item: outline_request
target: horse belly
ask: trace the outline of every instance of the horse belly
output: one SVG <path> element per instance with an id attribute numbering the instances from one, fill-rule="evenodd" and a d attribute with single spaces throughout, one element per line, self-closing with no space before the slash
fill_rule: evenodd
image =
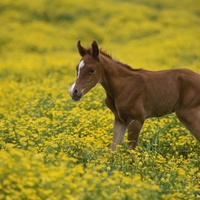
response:
<path id="1" fill-rule="evenodd" d="M 169 88 L 166 88 L 162 90 L 156 90 L 151 94 L 149 94 L 146 100 L 148 101 L 145 103 L 146 107 L 147 118 L 152 117 L 160 117 L 170 113 L 174 112 L 178 103 L 179 98 L 179 94 L 178 89 L 179 88 L 173 87 Z"/>

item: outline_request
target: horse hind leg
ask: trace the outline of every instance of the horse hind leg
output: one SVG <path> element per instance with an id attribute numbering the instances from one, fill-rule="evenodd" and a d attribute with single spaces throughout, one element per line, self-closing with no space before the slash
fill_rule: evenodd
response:
<path id="1" fill-rule="evenodd" d="M 197 106 L 199 107 L 193 109 L 185 108 L 177 109 L 176 114 L 182 124 L 194 135 L 196 139 L 200 142 L 200 106 Z"/>

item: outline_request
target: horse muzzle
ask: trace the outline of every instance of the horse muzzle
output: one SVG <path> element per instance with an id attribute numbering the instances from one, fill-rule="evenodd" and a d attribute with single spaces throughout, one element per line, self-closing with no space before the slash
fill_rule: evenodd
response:
<path id="1" fill-rule="evenodd" d="M 72 87 L 69 91 L 71 98 L 75 101 L 79 101 L 81 98 L 82 97 L 82 93 L 80 92 L 79 91 L 77 88 Z"/>

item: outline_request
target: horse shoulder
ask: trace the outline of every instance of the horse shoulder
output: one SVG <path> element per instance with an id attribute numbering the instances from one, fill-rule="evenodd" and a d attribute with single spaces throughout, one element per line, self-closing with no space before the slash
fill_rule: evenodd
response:
<path id="1" fill-rule="evenodd" d="M 146 89 L 145 89 L 147 81 L 145 77 L 146 76 L 141 75 L 143 76 L 138 75 L 138 76 L 133 78 L 133 80 L 128 81 L 127 87 L 125 88 L 119 97 L 115 99 L 115 103 L 116 109 L 119 114 L 122 118 L 123 115 L 124 120 L 127 120 L 127 118 L 133 118 L 135 119 L 139 117 L 139 118 L 143 118 L 144 117 L 146 112 L 145 109 L 144 105 L 145 103 L 145 93 Z"/>

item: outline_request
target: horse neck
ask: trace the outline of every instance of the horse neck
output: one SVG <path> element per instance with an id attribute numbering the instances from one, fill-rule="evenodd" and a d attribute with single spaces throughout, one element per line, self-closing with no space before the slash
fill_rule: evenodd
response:
<path id="1" fill-rule="evenodd" d="M 114 98 L 119 95 L 122 89 L 123 89 L 126 82 L 125 80 L 127 76 L 129 76 L 131 73 L 130 69 L 127 68 L 120 63 L 115 61 L 111 58 L 109 56 L 101 55 L 100 59 L 101 59 L 102 74 L 101 83 L 105 90 L 108 95 Z"/>

